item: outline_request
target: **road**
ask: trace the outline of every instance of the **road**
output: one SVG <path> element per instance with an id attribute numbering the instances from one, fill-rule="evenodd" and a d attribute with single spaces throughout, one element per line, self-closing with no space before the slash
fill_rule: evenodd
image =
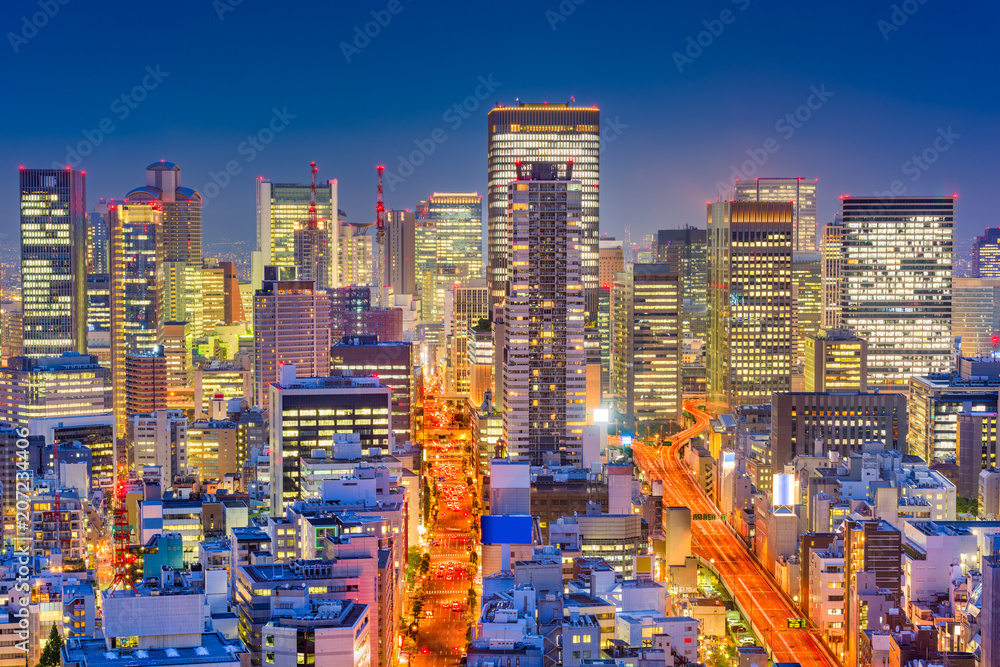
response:
<path id="1" fill-rule="evenodd" d="M 425 436 L 436 435 L 423 442 L 427 458 L 431 465 L 429 475 L 436 480 L 437 517 L 428 534 L 430 561 L 430 570 L 424 582 L 425 598 L 416 647 L 408 662 L 417 667 L 451 667 L 458 665 L 465 650 L 468 612 L 468 594 L 472 581 L 469 570 L 470 554 L 476 547 L 471 493 L 466 483 L 470 459 L 463 455 L 463 447 L 467 442 L 458 431 L 443 433 L 451 428 L 451 417 L 441 403 L 432 400 L 425 403 Z"/>
<path id="2" fill-rule="evenodd" d="M 692 549 L 697 556 L 712 563 L 735 598 L 750 616 L 750 620 L 771 650 L 775 662 L 798 662 L 804 667 L 835 667 L 839 664 L 828 651 L 817 632 L 811 629 L 787 629 L 787 619 L 800 617 L 801 613 L 752 557 L 732 530 L 721 520 L 692 520 Z M 632 445 L 637 466 L 653 479 L 663 479 L 664 506 L 686 506 L 695 514 L 719 516 L 718 510 L 680 461 L 680 448 L 691 438 L 707 430 L 711 416 L 689 401 L 684 407 L 695 418 L 695 423 L 674 437 L 670 446 L 661 448 L 639 442 Z"/>

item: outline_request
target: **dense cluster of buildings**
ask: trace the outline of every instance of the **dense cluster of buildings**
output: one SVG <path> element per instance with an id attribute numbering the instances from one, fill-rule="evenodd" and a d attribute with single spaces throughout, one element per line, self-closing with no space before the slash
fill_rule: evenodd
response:
<path id="1" fill-rule="evenodd" d="M 686 426 L 687 400 L 708 407 L 715 419 L 683 451 L 690 475 L 759 566 L 802 611 L 832 659 L 854 666 L 1000 665 L 1000 473 L 997 463 L 1000 386 L 1000 235 L 990 229 L 974 244 L 974 278 L 954 278 L 955 196 L 843 197 L 835 220 L 823 226 L 817 215 L 818 183 L 802 178 L 739 179 L 729 200 L 707 203 L 706 226 L 658 231 L 641 249 L 599 233 L 600 112 L 596 107 L 519 103 L 489 110 L 487 210 L 476 192 L 435 192 L 409 210 L 388 210 L 378 224 L 349 222 L 339 207 L 337 179 L 305 184 L 256 180 L 257 239 L 248 282 L 240 282 L 236 265 L 202 254 L 202 195 L 181 183 L 181 168 L 163 160 L 147 166 L 144 185 L 88 208 L 84 171 L 21 168 L 21 291 L 3 303 L 0 379 L 0 497 L 3 507 L 0 589 L 11 591 L 28 559 L 30 594 L 5 598 L 0 620 L 0 666 L 38 662 L 52 630 L 63 639 L 63 665 L 334 665 L 384 667 L 418 661 L 415 569 L 433 547 L 440 475 L 424 444 L 452 437 L 467 463 L 471 566 L 467 640 L 452 657 L 474 667 L 668 667 L 706 662 L 713 652 L 743 667 L 768 661 L 754 624 L 692 541 L 692 509 L 671 504 L 671 489 L 637 464 L 630 442 L 663 443 Z M 426 391 L 452 412 L 447 424 L 425 421 Z M 25 625 L 33 639 L 21 654 L 8 649 Z"/>

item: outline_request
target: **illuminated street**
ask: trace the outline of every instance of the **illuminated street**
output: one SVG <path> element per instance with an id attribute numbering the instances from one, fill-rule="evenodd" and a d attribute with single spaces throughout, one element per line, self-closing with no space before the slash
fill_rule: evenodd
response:
<path id="1" fill-rule="evenodd" d="M 410 662 L 421 667 L 430 666 L 457 665 L 463 656 L 467 642 L 466 634 L 469 620 L 475 618 L 469 607 L 469 590 L 473 583 L 470 555 L 475 552 L 474 513 L 467 475 L 471 474 L 470 459 L 462 450 L 468 440 L 467 430 L 451 429 L 452 416 L 441 403 L 428 399 L 425 403 L 424 421 L 426 432 L 434 432 L 439 435 L 425 442 L 425 463 L 434 498 L 431 513 L 431 530 L 426 536 L 430 558 L 430 567 L 424 582 L 425 595 L 416 647 Z M 437 519 L 432 518 L 436 509 Z"/>
<path id="2" fill-rule="evenodd" d="M 807 629 L 787 629 L 787 618 L 799 618 L 802 614 L 749 554 L 741 541 L 723 520 L 692 520 L 692 549 L 697 556 L 714 566 L 750 620 L 757 634 L 763 637 L 776 662 L 798 662 L 804 667 L 825 667 L 837 664 L 815 631 Z M 679 454 L 681 448 L 689 439 L 705 431 L 711 416 L 689 401 L 684 407 L 695 419 L 695 424 L 675 436 L 670 447 L 659 448 L 637 442 L 634 447 L 636 464 L 647 476 L 664 481 L 664 505 L 683 506 L 690 508 L 692 513 L 718 516 L 719 512 L 680 461 Z"/>

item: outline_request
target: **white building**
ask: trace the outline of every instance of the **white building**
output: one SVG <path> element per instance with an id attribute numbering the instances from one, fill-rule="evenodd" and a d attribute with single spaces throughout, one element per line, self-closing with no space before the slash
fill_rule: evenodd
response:
<path id="1" fill-rule="evenodd" d="M 174 477 L 185 473 L 187 464 L 187 433 L 188 421 L 182 410 L 161 410 L 151 413 L 137 414 L 130 417 L 131 427 L 130 431 L 136 468 L 143 466 L 162 466 L 164 486 L 171 487 Z"/>

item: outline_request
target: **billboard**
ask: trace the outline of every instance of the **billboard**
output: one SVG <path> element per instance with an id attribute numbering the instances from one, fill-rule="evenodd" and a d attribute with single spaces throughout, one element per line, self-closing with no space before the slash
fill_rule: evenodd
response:
<path id="1" fill-rule="evenodd" d="M 725 471 L 732 470 L 735 466 L 735 452 L 731 450 L 722 450 L 720 457 L 722 470 Z"/>
<path id="2" fill-rule="evenodd" d="M 532 544 L 532 517 L 528 515 L 484 515 L 480 517 L 481 531 L 481 541 L 483 545 L 494 544 Z"/>
<path id="3" fill-rule="evenodd" d="M 783 506 L 791 506 L 796 504 L 797 499 L 795 475 L 790 474 L 774 474 L 772 480 L 772 486 L 773 490 L 772 501 L 772 506 L 776 507 Z"/>
<path id="4" fill-rule="evenodd" d="M 593 420 L 595 424 L 605 424 L 609 423 L 609 410 L 606 408 L 595 408 L 593 411 Z"/>

